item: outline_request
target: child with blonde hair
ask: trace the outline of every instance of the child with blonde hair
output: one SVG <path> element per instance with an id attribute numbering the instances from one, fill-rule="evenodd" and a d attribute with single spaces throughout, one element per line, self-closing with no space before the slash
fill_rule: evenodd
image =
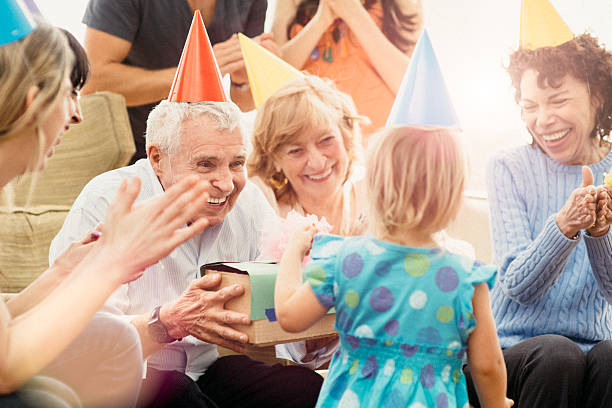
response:
<path id="1" fill-rule="evenodd" d="M 282 258 L 275 288 L 275 305 L 278 321 L 286 331 L 301 331 L 315 323 L 332 307 L 336 308 L 336 329 L 340 335 L 340 346 L 332 360 L 317 403 L 317 407 L 468 407 L 468 395 L 462 369 L 463 355 L 467 352 L 482 407 L 510 407 L 513 402 L 506 398 L 506 371 L 489 304 L 488 290 L 495 280 L 496 268 L 447 251 L 436 244 L 434 234 L 445 228 L 456 216 L 461 203 L 466 175 L 464 154 L 456 135 L 449 128 L 400 126 L 384 130 L 374 137 L 368 148 L 366 171 L 370 235 L 343 237 L 332 235 L 315 235 L 314 227 L 308 227 L 293 235 Z M 306 282 L 302 283 L 301 260 L 309 251 L 312 258 L 304 270 Z"/>

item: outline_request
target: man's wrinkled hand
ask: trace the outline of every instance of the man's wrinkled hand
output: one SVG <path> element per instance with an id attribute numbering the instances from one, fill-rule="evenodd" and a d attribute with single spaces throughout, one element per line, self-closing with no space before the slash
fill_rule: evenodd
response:
<path id="1" fill-rule="evenodd" d="M 221 274 L 210 274 L 195 280 L 177 301 L 171 306 L 162 308 L 162 320 L 168 328 L 168 332 L 172 337 L 181 338 L 190 335 L 208 343 L 219 345 L 240 353 L 246 352 L 247 335 L 231 327 L 236 324 L 249 324 L 250 320 L 247 314 L 227 310 L 224 306 L 227 301 L 244 294 L 244 288 L 240 285 L 236 284 L 220 289 L 216 289 L 221 281 Z"/>

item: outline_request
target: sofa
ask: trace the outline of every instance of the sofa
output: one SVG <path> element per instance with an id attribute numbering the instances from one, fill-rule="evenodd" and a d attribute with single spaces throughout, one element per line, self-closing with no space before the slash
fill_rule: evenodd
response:
<path id="1" fill-rule="evenodd" d="M 48 160 L 46 169 L 33 175 L 24 175 L 9 185 L 0 203 L 0 286 L 5 297 L 20 291 L 48 267 L 48 251 L 50 243 L 61 227 L 72 204 L 86 183 L 98 174 L 126 165 L 134 153 L 135 149 L 124 97 L 107 91 L 81 97 L 83 121 L 71 127 L 63 136 L 52 157 Z"/>

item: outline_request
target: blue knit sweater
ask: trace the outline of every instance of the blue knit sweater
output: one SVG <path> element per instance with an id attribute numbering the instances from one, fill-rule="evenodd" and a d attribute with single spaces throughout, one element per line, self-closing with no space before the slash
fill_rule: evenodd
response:
<path id="1" fill-rule="evenodd" d="M 565 237 L 556 225 L 554 218 L 574 189 L 582 184 L 581 166 L 571 166 L 558 163 L 542 152 L 538 147 L 523 146 L 497 154 L 488 164 L 487 183 L 491 213 L 491 226 L 495 261 L 500 266 L 498 279 L 491 293 L 492 308 L 502 347 L 510 347 L 525 339 L 542 334 L 559 334 L 575 340 L 585 352 L 599 341 L 612 338 L 612 230 L 602 237 L 590 237 L 583 230 L 576 241 Z M 595 184 L 603 183 L 603 172 L 609 171 L 612 166 L 612 152 L 599 163 L 590 165 L 595 177 Z"/>

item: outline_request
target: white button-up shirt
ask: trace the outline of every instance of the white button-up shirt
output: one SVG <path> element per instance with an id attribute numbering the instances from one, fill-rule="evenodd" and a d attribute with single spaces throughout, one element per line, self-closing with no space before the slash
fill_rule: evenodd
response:
<path id="1" fill-rule="evenodd" d="M 195 278 L 199 278 L 199 267 L 207 263 L 222 261 L 244 261 L 255 260 L 258 255 L 262 226 L 267 219 L 276 215 L 259 189 L 248 181 L 232 209 L 220 225 L 208 228 L 177 248 L 168 256 L 146 270 L 143 276 L 132 282 L 122 285 L 109 299 L 102 310 L 123 316 L 130 321 L 137 315 L 153 311 L 156 306 L 175 301 Z M 107 207 L 114 198 L 123 179 L 137 177 L 143 182 L 137 202 L 163 193 L 163 189 L 148 160 L 142 159 L 133 165 L 114 170 L 98 176 L 88 183 L 74 203 L 61 229 L 52 242 L 49 253 L 50 265 L 74 240 L 79 240 L 105 218 Z M 148 358 L 150 367 L 162 370 L 175 370 L 184 372 L 195 380 L 218 358 L 216 345 L 205 343 L 191 336 L 180 341 L 171 343 Z"/>

